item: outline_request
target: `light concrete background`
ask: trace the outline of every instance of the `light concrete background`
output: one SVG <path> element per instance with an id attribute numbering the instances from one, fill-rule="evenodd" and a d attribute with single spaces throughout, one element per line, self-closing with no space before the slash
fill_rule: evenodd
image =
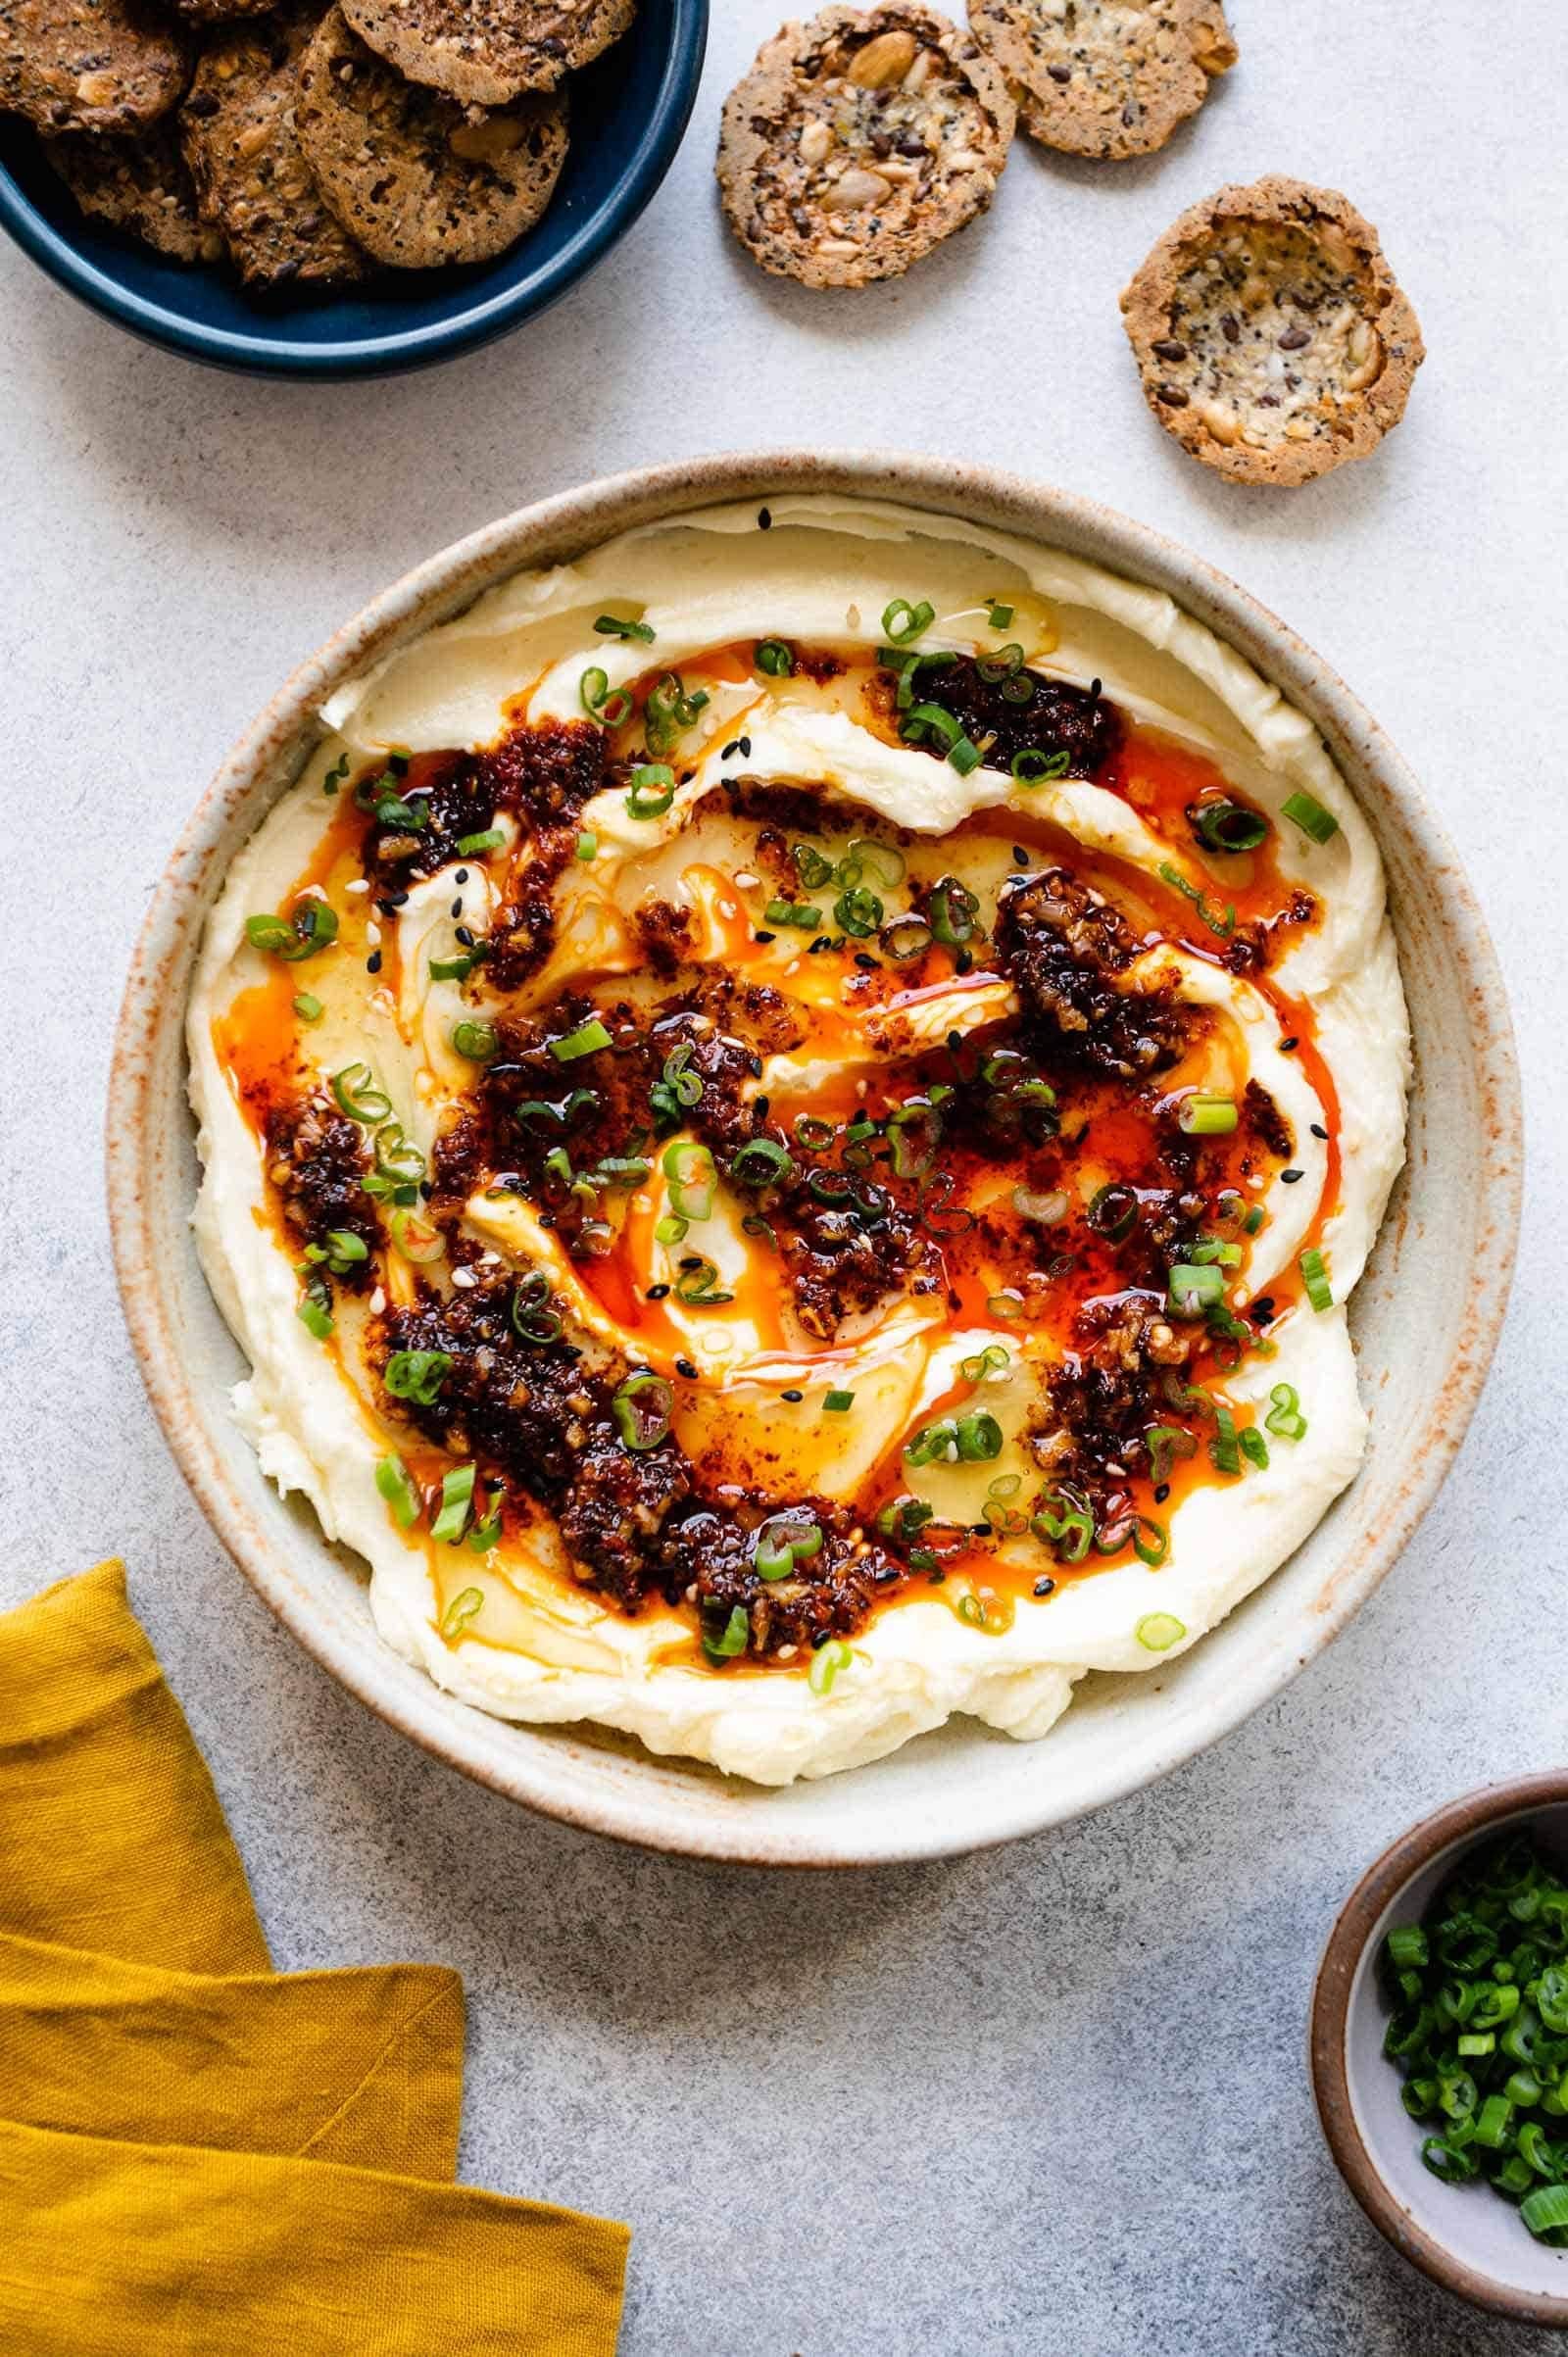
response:
<path id="1" fill-rule="evenodd" d="M 1559 105 L 1568 66 L 1562 0 L 1477 11 L 1454 0 L 1234 0 L 1242 65 L 1164 156 L 1132 168 L 1074 167 L 1019 143 L 991 216 L 901 284 L 833 299 L 767 282 L 725 241 L 710 178 L 719 99 L 773 22 L 775 0 L 717 0 L 708 73 L 686 147 L 651 211 L 601 271 L 532 329 L 446 369 L 377 386 L 305 389 L 220 377 L 133 344 L 2 252 L 6 985 L 0 1005 L 5 1315 L 0 1331 L 0 1603 L 114 1548 L 216 1772 L 284 1966 L 412 1954 L 462 1967 L 473 2015 L 465 2175 L 628 2218 L 636 2228 L 622 2357 L 1487 2357 L 1548 2343 L 1465 2311 L 1404 2268 L 1351 2205 L 1319 2139 L 1302 2059 L 1309 1982 L 1332 1912 L 1371 1853 L 1422 1809 L 1488 1777 L 1564 1757 L 1563 939 L 1564 200 Z M 1534 1119 L 1523 1273 L 1493 1383 L 1447 1489 L 1381 1595 L 1322 1662 L 1216 1752 L 1088 1824 L 972 1861 L 831 1880 L 771 1880 L 633 1854 L 536 1821 L 430 1763 L 343 1695 L 270 1624 L 187 1499 L 145 1405 L 115 1301 L 101 1198 L 99 1122 L 111 1027 L 130 944 L 167 847 L 222 750 L 295 661 L 411 561 L 528 498 L 641 461 L 788 439 L 977 455 L 1099 497 L 1190 542 L 1285 614 L 1355 686 L 1422 774 L 1489 908 L 1514 996 Z M 1272 168 L 1342 186 L 1380 225 L 1430 345 L 1405 424 L 1376 459 L 1298 493 L 1244 493 L 1214 482 L 1155 430 L 1131 371 L 1114 298 L 1156 233 L 1195 197 Z"/>

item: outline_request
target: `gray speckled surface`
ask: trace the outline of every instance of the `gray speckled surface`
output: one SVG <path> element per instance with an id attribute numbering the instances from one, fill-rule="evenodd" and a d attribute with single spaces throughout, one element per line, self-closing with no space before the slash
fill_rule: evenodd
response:
<path id="1" fill-rule="evenodd" d="M 708 78 L 686 152 L 628 243 L 541 326 L 446 370 L 378 387 L 303 390 L 209 375 L 119 337 L 4 251 L 0 528 L 9 577 L 5 713 L 11 756 L 0 1167 L 9 1300 L 0 1335 L 0 1603 L 114 1547 L 215 1769 L 284 1965 L 413 1954 L 463 1968 L 473 2016 L 465 2174 L 626 2216 L 637 2228 L 622 2357 L 1493 2357 L 1545 2340 L 1473 2316 L 1402 2267 L 1352 2206 L 1321 2146 L 1303 2071 L 1304 2006 L 1335 1905 L 1374 1849 L 1421 1809 L 1489 1776 L 1563 1758 L 1564 1104 L 1559 992 L 1563 731 L 1544 691 L 1562 666 L 1562 165 L 1556 103 L 1568 63 L 1560 0 L 1521 0 L 1485 18 L 1451 0 L 1235 0 L 1243 65 L 1164 158 L 1103 175 L 1018 149 L 992 217 L 903 284 L 835 302 L 763 282 L 722 241 L 709 183 L 717 100 L 774 16 L 772 0 L 719 0 Z M 960 1863 L 831 1881 L 769 1880 L 634 1855 L 532 1820 L 432 1765 L 338 1693 L 268 1621 L 188 1502 L 146 1410 L 117 1314 L 100 1198 L 98 1112 L 121 970 L 163 854 L 219 754 L 294 660 L 415 557 L 532 495 L 643 460 L 787 438 L 979 454 L 1102 497 L 1187 541 L 1237 574 L 1344 670 L 1425 777 L 1491 912 L 1516 1001 L 1533 1125 L 1524 1268 L 1495 1376 L 1455 1474 L 1383 1594 L 1326 1658 L 1238 1736 L 1159 1788 L 1063 1835 Z M 1270 168 L 1341 184 L 1380 225 L 1431 348 L 1405 425 L 1377 460 L 1298 494 L 1241 494 L 1208 480 L 1154 430 L 1126 361 L 1114 294 L 1160 227 L 1212 185 Z"/>

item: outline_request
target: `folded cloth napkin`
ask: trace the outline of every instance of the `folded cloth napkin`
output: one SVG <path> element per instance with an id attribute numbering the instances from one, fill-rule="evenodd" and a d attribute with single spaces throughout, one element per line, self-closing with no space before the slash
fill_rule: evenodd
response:
<path id="1" fill-rule="evenodd" d="M 0 1618 L 0 2349 L 6 2357 L 613 2357 L 627 2240 L 623 2226 L 454 2185 L 465 2030 L 461 1982 L 443 1969 L 409 1965 L 276 1975 L 212 1781 L 125 1596 L 123 1569 L 111 1561 Z"/>

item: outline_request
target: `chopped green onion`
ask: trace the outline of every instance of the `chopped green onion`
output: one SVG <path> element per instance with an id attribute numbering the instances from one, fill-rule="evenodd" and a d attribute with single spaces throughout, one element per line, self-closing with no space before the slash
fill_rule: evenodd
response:
<path id="1" fill-rule="evenodd" d="M 1147 1649 L 1153 1651 L 1164 1651 L 1182 1640 L 1187 1634 L 1185 1626 L 1171 1614 L 1158 1612 L 1144 1616 L 1137 1624 L 1134 1632 L 1138 1643 Z"/>
<path id="2" fill-rule="evenodd" d="M 1215 1402 L 1216 1433 L 1209 1445 L 1210 1456 L 1217 1470 L 1228 1475 L 1240 1474 L 1241 1457 L 1234 1415 L 1225 1403 Z"/>
<path id="3" fill-rule="evenodd" d="M 835 1389 L 826 1393 L 822 1403 L 825 1411 L 836 1413 L 846 1412 L 853 1406 L 855 1396 L 854 1392 Z"/>
<path id="4" fill-rule="evenodd" d="M 665 1214 L 656 1222 L 654 1233 L 656 1241 L 662 1245 L 669 1246 L 677 1244 L 684 1240 L 689 1231 L 689 1223 L 685 1218 L 672 1214 Z"/>
<path id="5" fill-rule="evenodd" d="M 368 1247 L 359 1235 L 347 1229 L 337 1228 L 327 1232 L 325 1240 L 329 1264 L 334 1274 L 343 1275 L 352 1267 L 368 1259 Z"/>
<path id="6" fill-rule="evenodd" d="M 729 1302 L 734 1299 L 733 1293 L 718 1288 L 718 1270 L 715 1263 L 704 1256 L 694 1256 L 690 1265 L 682 1267 L 674 1286 L 675 1297 L 684 1304 L 690 1306 L 714 1306 Z"/>
<path id="7" fill-rule="evenodd" d="M 751 1187 L 763 1188 L 781 1184 L 794 1175 L 796 1164 L 786 1150 L 770 1139 L 760 1138 L 746 1142 L 730 1158 L 729 1175 L 733 1181 Z"/>
<path id="8" fill-rule="evenodd" d="M 596 617 L 593 627 L 598 634 L 650 645 L 655 642 L 656 634 L 654 628 L 642 620 L 629 620 L 608 614 L 603 614 Z"/>
<path id="9" fill-rule="evenodd" d="M 608 672 L 601 666 L 591 666 L 582 673 L 579 685 L 580 698 L 584 711 L 593 718 L 608 727 L 617 727 L 629 718 L 634 708 L 634 699 L 625 688 L 611 690 Z"/>
<path id="10" fill-rule="evenodd" d="M 916 606 L 902 598 L 896 598 L 886 607 L 881 617 L 883 635 L 897 648 L 906 648 L 929 627 L 935 617 L 935 610 L 929 601 L 922 600 Z"/>
<path id="11" fill-rule="evenodd" d="M 627 1376 L 611 1399 L 611 1411 L 621 1441 L 628 1449 L 640 1453 L 659 1446 L 670 1433 L 673 1399 L 671 1386 L 665 1379 L 648 1370 L 637 1370 Z"/>
<path id="12" fill-rule="evenodd" d="M 813 1694 L 825 1698 L 830 1694 L 839 1674 L 850 1667 L 853 1659 L 852 1647 L 842 1640 L 831 1639 L 813 1653 L 808 1674 L 808 1686 Z"/>
<path id="13" fill-rule="evenodd" d="M 1228 799 L 1217 799 L 1202 804 L 1190 813 L 1194 830 L 1205 847 L 1223 854 L 1237 854 L 1251 851 L 1263 843 L 1269 834 L 1269 823 L 1260 813 L 1247 806 Z"/>
<path id="14" fill-rule="evenodd" d="M 786 642 L 775 638 L 761 641 L 757 646 L 755 659 L 757 668 L 767 676 L 788 677 L 794 672 L 794 661 L 792 653 Z"/>
<path id="15" fill-rule="evenodd" d="M 384 1372 L 385 1388 L 391 1397 L 426 1406 L 434 1404 L 453 1364 L 452 1356 L 442 1350 L 395 1350 L 387 1360 Z"/>
<path id="16" fill-rule="evenodd" d="M 1309 1301 L 1315 1311 L 1324 1312 L 1333 1306 L 1333 1294 L 1323 1252 L 1317 1248 L 1308 1248 L 1299 1254 L 1299 1267 Z"/>
<path id="17" fill-rule="evenodd" d="M 466 857 L 477 856 L 490 850 L 503 847 L 507 841 L 506 831 L 496 826 L 461 837 L 456 845 L 459 854 Z"/>
<path id="18" fill-rule="evenodd" d="M 876 931 L 883 919 L 884 906 L 881 900 L 867 888 L 857 886 L 842 893 L 834 904 L 834 919 L 843 932 L 857 938 L 865 938 Z"/>
<path id="19" fill-rule="evenodd" d="M 498 1487 L 491 1491 L 486 1510 L 482 1517 L 475 1520 L 466 1535 L 466 1546 L 475 1553 L 487 1553 L 501 1542 L 503 1528 L 502 1513 L 504 1491 Z"/>
<path id="20" fill-rule="evenodd" d="M 598 836 L 593 830 L 583 830 L 578 834 L 574 850 L 574 856 L 577 860 L 586 863 L 590 862 L 596 858 L 598 847 Z"/>
<path id="21" fill-rule="evenodd" d="M 625 803 L 628 815 L 637 820 L 651 819 L 668 811 L 674 798 L 675 782 L 673 770 L 664 763 L 645 763 L 631 771 Z"/>
<path id="22" fill-rule="evenodd" d="M 1185 1318 L 1198 1318 L 1211 1304 L 1221 1302 L 1224 1290 L 1224 1271 L 1216 1265 L 1177 1262 L 1169 1269 L 1167 1308 L 1170 1314 Z"/>
<path id="23" fill-rule="evenodd" d="M 1183 1101 L 1178 1113 L 1178 1125 L 1185 1134 L 1200 1136 L 1231 1134 L 1238 1127 L 1239 1113 L 1235 1101 L 1227 1096 L 1195 1092 Z"/>
<path id="24" fill-rule="evenodd" d="M 948 748 L 947 758 L 950 763 L 960 776 L 968 776 L 981 764 L 983 757 L 980 751 L 966 735 L 960 734 Z"/>
<path id="25" fill-rule="evenodd" d="M 336 939 L 340 924 L 336 913 L 325 901 L 309 894 L 297 899 L 287 919 L 273 914 L 252 915 L 245 920 L 245 932 L 251 945 L 287 962 L 296 962 L 318 953 Z"/>
<path id="26" fill-rule="evenodd" d="M 1219 938 L 1229 938 L 1234 932 L 1236 916 L 1235 906 L 1227 904 L 1223 915 L 1211 908 L 1201 888 L 1194 884 L 1169 862 L 1161 862 L 1156 871 L 1160 878 L 1192 904 L 1200 921 Z"/>
<path id="27" fill-rule="evenodd" d="M 999 1344 L 990 1344 L 979 1352 L 966 1357 L 960 1362 L 959 1373 L 965 1381 L 975 1385 L 989 1376 L 1006 1370 L 1011 1364 L 1011 1354 L 1005 1347 Z"/>
<path id="28" fill-rule="evenodd" d="M 644 712 L 645 731 L 649 750 L 659 755 L 670 751 L 679 735 L 692 726 L 710 699 L 705 690 L 687 691 L 678 675 L 672 672 L 664 675 L 647 695 Z"/>
<path id="29" fill-rule="evenodd" d="M 788 927 L 814 931 L 821 923 L 822 913 L 820 907 L 793 902 L 776 897 L 768 903 L 764 910 L 764 921 L 770 927 Z"/>
<path id="30" fill-rule="evenodd" d="M 334 1331 L 334 1319 L 331 1309 L 313 1292 L 307 1291 L 298 1304 L 296 1314 L 316 1340 L 325 1342 Z"/>
<path id="31" fill-rule="evenodd" d="M 345 751 L 324 774 L 321 782 L 323 793 L 328 797 L 334 797 L 349 774 L 350 761 L 349 754 Z"/>
<path id="32" fill-rule="evenodd" d="M 963 738 L 964 732 L 958 719 L 945 708 L 933 702 L 925 702 L 911 707 L 903 725 L 903 733 L 906 741 L 919 743 L 932 736 L 944 752 Z"/>
<path id="33" fill-rule="evenodd" d="M 707 1220 L 712 1213 L 717 1184 L 717 1174 L 711 1154 L 706 1146 L 686 1139 L 671 1144 L 663 1154 L 662 1167 L 668 1183 L 668 1198 L 674 1212 L 685 1222 Z"/>
<path id="34" fill-rule="evenodd" d="M 443 1258 L 446 1249 L 445 1238 L 439 1229 L 408 1207 L 398 1206 L 391 1211 L 388 1222 L 394 1245 L 403 1256 L 415 1265 L 426 1265 Z"/>
<path id="35" fill-rule="evenodd" d="M 1140 1515 L 1135 1520 L 1132 1533 L 1132 1545 L 1139 1559 L 1151 1568 L 1157 1568 L 1165 1559 L 1169 1550 L 1169 1537 L 1165 1527 L 1153 1518 Z"/>
<path id="36" fill-rule="evenodd" d="M 1254 1426 L 1240 1430 L 1237 1437 L 1241 1452 L 1258 1469 L 1267 1469 L 1269 1462 L 1268 1447 L 1261 1431 Z"/>
<path id="37" fill-rule="evenodd" d="M 960 946 L 972 939 L 977 929 L 979 904 L 973 895 L 955 877 L 945 875 L 934 887 L 930 896 L 929 919 L 935 939 L 947 946 Z"/>
<path id="38" fill-rule="evenodd" d="M 431 1526 L 432 1538 L 441 1543 L 455 1546 L 460 1544 L 468 1520 L 476 1478 L 476 1467 L 472 1462 L 448 1470 L 443 1479 L 441 1504 Z"/>
<path id="39" fill-rule="evenodd" d="M 1290 818 L 1316 843 L 1324 846 L 1339 830 L 1339 820 L 1306 791 L 1302 790 L 1293 793 L 1282 806 L 1283 815 Z"/>
<path id="40" fill-rule="evenodd" d="M 1538 2236 L 1555 2235 L 1568 2226 L 1568 2185 L 1558 2182 L 1532 2193 L 1521 2203 L 1520 2216 L 1530 2232 Z"/>
<path id="41" fill-rule="evenodd" d="M 703 1649 L 712 1661 L 719 1661 L 734 1658 L 746 1649 L 750 1637 L 750 1617 L 745 1605 L 736 1604 L 730 1610 L 721 1631 L 713 1636 L 705 1623 L 702 1633 Z"/>
<path id="42" fill-rule="evenodd" d="M 1063 778 L 1071 767 L 1071 756 L 1068 750 L 1060 749 L 1049 754 L 1038 748 L 1023 748 L 1013 755 L 1010 765 L 1011 775 L 1018 784 L 1029 787 Z"/>
<path id="43" fill-rule="evenodd" d="M 356 1062 L 342 1068 L 330 1077 L 330 1086 L 340 1109 L 353 1120 L 365 1127 L 376 1126 L 391 1114 L 391 1099 L 375 1085 L 368 1064 Z"/>
<path id="44" fill-rule="evenodd" d="M 534 1270 L 520 1280 L 514 1291 L 511 1310 L 512 1325 L 519 1338 L 533 1345 L 546 1345 L 558 1339 L 563 1330 L 563 1317 L 552 1305 L 548 1279 L 542 1271 Z"/>
<path id="45" fill-rule="evenodd" d="M 494 1057 L 499 1046 L 499 1035 L 494 1026 L 484 1021 L 466 1019 L 455 1024 L 451 1033 L 451 1042 L 455 1052 L 468 1060 L 482 1062 Z"/>
<path id="46" fill-rule="evenodd" d="M 997 685 L 1014 677 L 1021 671 L 1024 661 L 1024 648 L 1015 640 L 989 655 L 977 656 L 974 666 L 978 675 L 987 685 Z"/>
<path id="47" fill-rule="evenodd" d="M 993 600 L 988 604 L 988 616 L 991 627 L 998 630 L 1004 630 L 1012 624 L 1014 610 L 1011 605 Z"/>
<path id="48" fill-rule="evenodd" d="M 478 946 L 464 954 L 442 958 L 432 958 L 429 962 L 429 973 L 432 980 L 466 980 L 483 956 L 483 949 Z"/>
<path id="49" fill-rule="evenodd" d="M 439 1633 L 443 1639 L 449 1642 L 455 1641 L 466 1625 L 474 1619 L 482 1608 L 484 1600 L 483 1591 L 475 1587 L 468 1587 L 461 1592 L 448 1607 L 440 1623 Z"/>
<path id="50" fill-rule="evenodd" d="M 564 1037 L 550 1042 L 550 1053 L 560 1063 L 571 1062 L 612 1046 L 612 1035 L 602 1020 L 594 1016 Z"/>
<path id="51" fill-rule="evenodd" d="M 919 957 L 930 946 L 933 938 L 931 927 L 921 918 L 908 914 L 895 919 L 884 928 L 881 937 L 881 945 L 886 955 L 900 963 Z"/>
<path id="52" fill-rule="evenodd" d="M 420 1495 L 400 1456 L 390 1453 L 377 1461 L 374 1476 L 377 1491 L 390 1508 L 393 1518 L 400 1528 L 410 1529 L 417 1519 L 421 1503 Z"/>
<path id="53" fill-rule="evenodd" d="M 1267 1431 L 1279 1437 L 1298 1441 L 1305 1436 L 1308 1426 L 1306 1418 L 1300 1414 L 1298 1395 L 1294 1386 L 1283 1383 L 1273 1387 L 1270 1395 L 1271 1406 L 1264 1420 Z"/>
<path id="54" fill-rule="evenodd" d="M 1172 1458 L 1189 1458 L 1196 1453 L 1197 1445 L 1192 1435 L 1183 1428 L 1164 1425 L 1155 1425 L 1149 1428 L 1144 1435 L 1145 1446 L 1150 1458 L 1151 1478 L 1157 1488 L 1169 1482 Z"/>
<path id="55" fill-rule="evenodd" d="M 808 889 L 816 889 L 835 880 L 838 871 L 834 863 L 813 846 L 805 842 L 797 842 L 792 849 L 792 861 L 801 882 Z"/>
<path id="56" fill-rule="evenodd" d="M 294 997 L 292 1004 L 294 1011 L 303 1022 L 314 1023 L 319 1020 L 324 1010 L 322 1002 L 313 994 L 303 993 Z"/>

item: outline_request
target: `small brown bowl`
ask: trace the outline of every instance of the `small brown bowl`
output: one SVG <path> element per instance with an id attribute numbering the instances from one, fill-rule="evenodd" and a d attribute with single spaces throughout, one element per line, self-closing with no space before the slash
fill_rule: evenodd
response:
<path id="1" fill-rule="evenodd" d="M 1482 2182 L 1450 2186 L 1432 2176 L 1420 2159 L 1421 2129 L 1402 2108 L 1400 2072 L 1381 2052 L 1388 2010 L 1375 1972 L 1382 1941 L 1394 1924 L 1415 1920 L 1465 1850 L 1482 1838 L 1526 1827 L 1568 1866 L 1568 1768 L 1482 1788 L 1446 1805 L 1403 1834 L 1364 1874 L 1334 1925 L 1316 1980 L 1310 2027 L 1310 2062 L 1320 2119 L 1334 2158 L 1358 2203 L 1395 2248 L 1440 2284 L 1477 2305 L 1519 2322 L 1568 2327 L 1568 2250 L 1535 2240 L 1508 2202 Z"/>

